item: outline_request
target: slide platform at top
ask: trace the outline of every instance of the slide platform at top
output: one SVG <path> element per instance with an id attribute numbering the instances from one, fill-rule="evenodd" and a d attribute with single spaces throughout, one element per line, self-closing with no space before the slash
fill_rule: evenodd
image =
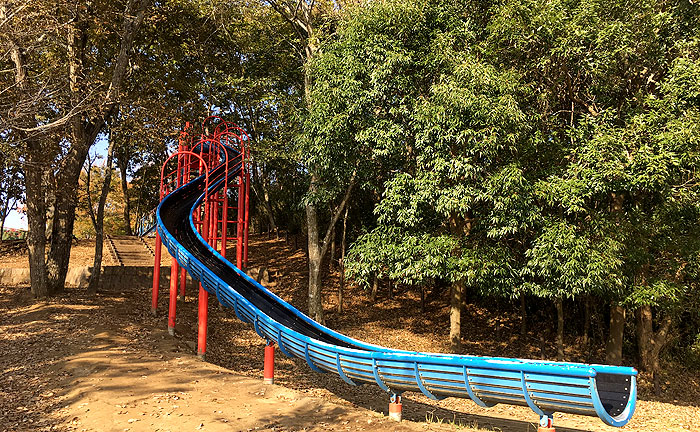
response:
<path id="1" fill-rule="evenodd" d="M 479 405 L 486 407 L 500 403 L 526 406 L 542 417 L 558 412 L 597 416 L 608 425 L 620 427 L 626 424 L 633 415 L 636 404 L 636 370 L 629 367 L 459 355 L 413 352 L 387 348 L 352 339 L 317 323 L 255 281 L 224 258 L 205 241 L 195 228 L 192 216 L 194 210 L 205 198 L 206 181 L 203 175 L 180 187 L 165 197 L 157 209 L 157 229 L 170 254 L 210 293 L 215 294 L 222 305 L 232 308 L 239 319 L 253 325 L 257 333 L 268 341 L 276 343 L 285 356 L 302 358 L 313 371 L 335 373 L 350 385 L 375 384 L 390 393 L 399 395 L 406 391 L 421 392 L 433 400 L 451 396 L 471 399 Z M 225 173 L 233 178 L 240 173 L 241 165 L 239 151 L 227 146 L 228 160 L 237 162 L 227 168 L 222 165 L 209 172 L 209 195 L 222 187 Z"/>

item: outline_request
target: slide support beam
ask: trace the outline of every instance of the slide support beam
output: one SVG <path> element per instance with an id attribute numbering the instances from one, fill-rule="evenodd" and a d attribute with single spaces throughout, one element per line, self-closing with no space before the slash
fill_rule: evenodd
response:
<path id="1" fill-rule="evenodd" d="M 269 341 L 265 347 L 264 356 L 264 384 L 274 384 L 274 356 L 275 358 L 274 342 Z"/>
<path id="2" fill-rule="evenodd" d="M 171 263 L 170 285 L 169 300 L 168 325 L 168 333 L 173 337 L 175 333 L 176 309 L 177 304 L 178 276 L 178 264 L 177 260 L 173 256 Z"/>
<path id="3" fill-rule="evenodd" d="M 207 336 L 208 314 L 208 292 L 199 283 L 198 315 L 198 343 L 197 354 L 200 359 L 204 360 L 206 352 Z"/>
<path id="4" fill-rule="evenodd" d="M 187 274 L 185 268 L 181 268 L 180 271 L 180 290 L 179 299 L 183 302 L 185 301 L 186 291 L 186 278 Z"/>

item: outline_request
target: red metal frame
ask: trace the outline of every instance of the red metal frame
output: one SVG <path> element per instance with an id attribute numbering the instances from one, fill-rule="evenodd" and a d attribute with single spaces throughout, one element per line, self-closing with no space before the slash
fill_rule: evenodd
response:
<path id="1" fill-rule="evenodd" d="M 161 169 L 160 194 L 161 200 L 176 188 L 184 184 L 189 180 L 190 170 L 184 171 L 185 163 L 189 169 L 190 160 L 199 161 L 199 170 L 198 174 L 204 173 L 205 177 L 205 191 L 209 186 L 209 169 L 201 155 L 191 151 L 179 151 L 166 159 Z M 175 257 L 172 257 L 171 266 L 169 297 L 168 322 L 168 332 L 173 336 L 175 329 L 178 291 L 179 269 L 178 263 Z M 152 310 L 154 311 L 157 306 L 157 290 L 159 287 L 155 282 L 160 275 L 156 276 L 156 270 L 159 274 L 160 253 L 157 253 L 156 260 L 154 264 L 154 287 Z M 177 169 L 166 173 L 166 168 L 169 162 L 177 157 Z M 208 211 L 207 200 L 205 196 L 204 214 L 204 220 L 208 220 Z M 205 226 L 204 237 L 207 237 L 206 224 Z M 160 249 L 158 243 L 156 249 Z"/>
<path id="2" fill-rule="evenodd" d="M 250 181 L 247 164 L 250 157 L 249 148 L 250 138 L 242 128 L 217 116 L 210 116 L 202 124 L 202 132 L 198 138 L 189 134 L 190 126 L 189 121 L 180 135 L 178 150 L 165 161 L 161 170 L 160 199 L 191 180 L 194 175 L 206 174 L 205 182 L 207 189 L 215 179 L 209 178 L 209 173 L 222 164 L 226 164 L 223 187 L 216 193 L 207 197 L 193 215 L 194 224 L 209 245 L 226 257 L 228 240 L 232 240 L 228 228 L 230 224 L 235 224 L 236 256 L 236 266 L 245 270 L 248 264 L 249 207 Z M 176 310 L 178 297 L 184 301 L 185 297 L 186 273 L 184 269 L 178 270 L 177 261 L 173 258 L 171 268 L 168 327 L 170 333 L 174 334 Z M 208 294 L 200 284 L 198 300 L 198 355 L 204 356 L 206 349 L 208 309 Z M 156 233 L 156 241 L 151 312 L 156 313 L 158 301 L 158 291 L 160 284 L 160 264 L 162 245 L 160 236 Z M 224 143 L 237 148 L 240 152 L 241 170 L 235 181 L 229 183 L 228 170 L 239 161 L 228 161 L 228 154 L 223 147 Z M 166 172 L 166 165 L 177 157 L 177 170 Z M 237 197 L 232 207 L 229 202 L 229 191 L 236 191 Z M 230 214 L 236 214 L 235 219 L 229 220 Z"/>

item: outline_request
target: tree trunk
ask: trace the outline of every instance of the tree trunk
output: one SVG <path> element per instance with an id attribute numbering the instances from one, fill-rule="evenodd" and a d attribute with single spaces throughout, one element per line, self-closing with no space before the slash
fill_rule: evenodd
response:
<path id="1" fill-rule="evenodd" d="M 56 187 L 53 169 L 45 169 L 43 175 L 44 195 L 46 214 L 45 218 L 46 222 L 46 226 L 45 230 L 47 237 L 47 246 L 50 242 L 53 230 L 55 214 L 56 214 L 55 208 L 56 204 Z"/>
<path id="2" fill-rule="evenodd" d="M 24 166 L 28 225 L 27 243 L 29 258 L 31 291 L 34 297 L 43 298 L 49 296 L 46 265 L 46 209 L 44 176 L 47 171 L 47 159 L 40 143 L 33 138 L 27 136 L 23 133 L 19 134 L 26 142 L 26 158 Z M 23 50 L 11 39 L 9 53 L 15 69 L 15 83 L 18 89 L 23 92 L 27 92 L 27 70 Z M 2 2 L 0 6 L 0 19 L 7 20 L 7 2 Z M 31 126 L 34 119 L 29 117 L 26 121 L 27 126 Z"/>
<path id="3" fill-rule="evenodd" d="M 525 337 L 527 334 L 527 315 L 526 300 L 525 296 L 522 292 L 520 295 L 520 313 L 521 317 L 520 328 L 520 336 Z"/>
<path id="4" fill-rule="evenodd" d="M 370 298 L 371 302 L 374 303 L 376 302 L 378 292 L 379 280 L 376 274 L 374 274 L 372 278 L 372 286 Z"/>
<path id="5" fill-rule="evenodd" d="M 421 286 L 420 291 L 420 309 L 421 313 L 425 313 L 425 287 L 423 286 Z"/>
<path id="6" fill-rule="evenodd" d="M 8 190 L 5 201 L 0 206 L 0 243 L 2 243 L 4 235 L 5 227 L 5 222 L 8 216 L 10 211 L 10 206 L 11 194 Z M 16 205 L 13 202 L 12 206 Z"/>
<path id="7" fill-rule="evenodd" d="M 49 292 L 54 293 L 63 291 L 68 268 L 77 200 L 77 188 L 80 171 L 86 159 L 89 149 L 105 126 L 116 112 L 118 107 L 121 88 L 128 69 L 129 57 L 137 30 L 143 21 L 146 9 L 150 5 L 150 0 L 128 1 L 125 8 L 119 50 L 113 62 L 112 77 L 107 91 L 94 117 L 75 116 L 70 121 L 70 133 L 71 145 L 63 159 L 56 177 L 55 211 L 46 266 Z M 69 86 L 72 104 L 77 107 L 84 97 L 83 73 L 87 38 L 83 37 L 86 31 L 87 19 L 80 16 L 80 7 L 76 7 L 76 19 L 68 25 L 68 56 Z"/>
<path id="8" fill-rule="evenodd" d="M 2 220 L 0 220 L 0 243 L 4 242 L 3 241 L 5 226 L 6 215 L 2 215 Z"/>
<path id="9" fill-rule="evenodd" d="M 653 329 L 652 314 L 651 308 L 649 305 L 640 307 L 636 311 L 637 324 L 636 328 L 638 348 L 638 365 L 641 370 L 647 371 L 651 371 Z"/>
<path id="10" fill-rule="evenodd" d="M 308 234 L 307 247 L 307 257 L 309 268 L 309 287 L 308 291 L 309 299 L 309 303 L 308 307 L 310 316 L 319 322 L 323 323 L 323 311 L 321 291 L 322 291 L 320 272 L 323 258 L 327 252 L 330 242 L 331 232 L 338 221 L 347 204 L 356 180 L 356 172 L 353 172 L 343 197 L 335 212 L 333 212 L 323 239 L 320 238 L 318 222 L 318 216 L 317 209 L 314 203 L 308 201 L 305 207 L 306 208 L 307 230 Z M 316 191 L 316 186 L 318 182 L 317 176 L 312 173 L 309 192 L 312 196 Z"/>
<path id="11" fill-rule="evenodd" d="M 331 231 L 331 241 L 330 248 L 329 265 L 329 269 L 332 273 L 335 269 L 335 262 L 336 238 L 335 227 L 333 227 Z"/>
<path id="12" fill-rule="evenodd" d="M 47 261 L 47 274 L 50 294 L 58 293 L 63 291 L 68 268 L 73 235 L 73 228 L 75 220 L 75 211 L 77 204 L 77 196 L 78 182 L 81 168 L 87 158 L 88 150 L 92 143 L 85 133 L 81 123 L 74 131 L 73 136 L 74 143 L 65 157 L 61 168 L 56 178 L 56 188 L 53 221 Z"/>
<path id="13" fill-rule="evenodd" d="M 639 361 L 640 368 L 651 373 L 655 392 L 657 396 L 661 394 L 660 365 L 660 357 L 661 353 L 668 342 L 672 320 L 669 315 L 664 316 L 659 325 L 658 331 L 654 332 L 653 327 L 653 316 L 651 306 L 645 305 L 636 310 L 637 320 L 637 330 Z"/>
<path id="14" fill-rule="evenodd" d="M 346 206 L 344 215 L 343 220 L 343 226 L 341 238 L 341 254 L 339 263 L 340 271 L 340 281 L 338 293 L 338 312 L 341 313 L 343 312 L 343 295 L 345 283 L 345 265 L 346 243 L 346 238 L 349 206 Z"/>
<path id="15" fill-rule="evenodd" d="M 464 280 L 459 280 L 452 283 L 450 295 L 450 332 L 449 339 L 452 352 L 459 353 L 461 350 L 461 312 L 463 305 L 465 294 L 465 284 Z M 472 224 L 467 223 L 462 217 L 453 212 L 450 216 L 450 230 L 455 239 L 468 234 Z M 461 253 L 458 246 L 450 253 L 454 256 L 459 256 Z"/>
<path id="16" fill-rule="evenodd" d="M 455 353 L 460 353 L 461 349 L 461 319 L 462 299 L 464 291 L 464 285 L 462 281 L 458 281 L 452 285 L 451 290 L 450 315 L 450 332 L 449 337 L 451 350 Z"/>
<path id="17" fill-rule="evenodd" d="M 99 199 L 97 212 L 93 220 L 96 234 L 95 253 L 93 264 L 93 268 L 90 279 L 88 289 L 88 293 L 95 294 L 99 287 L 101 272 L 103 252 L 104 232 L 104 211 L 111 184 L 112 170 L 112 166 L 114 147 L 113 140 L 110 139 L 108 150 L 107 159 L 105 166 L 105 175 Z"/>
<path id="18" fill-rule="evenodd" d="M 44 172 L 45 168 L 40 144 L 30 141 L 27 145 L 27 158 L 24 169 L 25 175 L 26 194 L 28 226 L 29 230 L 27 240 L 29 255 L 31 291 L 35 298 L 43 298 L 49 295 L 46 265 L 46 203 L 44 193 Z"/>
<path id="19" fill-rule="evenodd" d="M 590 296 L 586 295 L 584 302 L 584 322 L 583 337 L 582 341 L 584 346 L 587 346 L 589 343 L 590 334 L 591 314 L 591 300 Z"/>
<path id="20" fill-rule="evenodd" d="M 556 336 L 557 356 L 557 361 L 564 361 L 564 320 L 563 299 L 559 297 L 555 299 L 555 303 L 557 314 L 557 332 Z"/>
<path id="21" fill-rule="evenodd" d="M 128 181 L 127 177 L 128 163 L 128 154 L 119 154 L 117 157 L 117 163 L 119 168 L 121 181 L 121 187 L 124 200 L 124 208 L 123 213 L 125 229 L 125 233 L 130 236 L 134 234 L 132 229 L 130 216 L 131 208 L 128 190 Z"/>
<path id="22" fill-rule="evenodd" d="M 625 322 L 625 308 L 617 303 L 613 302 L 610 307 L 610 328 L 608 340 L 606 348 L 606 363 L 613 365 L 620 365 L 622 362 L 622 353 Z"/>
<path id="23" fill-rule="evenodd" d="M 661 381 L 660 372 L 661 374 L 660 359 L 661 353 L 666 346 L 669 340 L 669 335 L 672 323 L 671 316 L 665 316 L 660 324 L 659 329 L 652 339 L 651 362 L 651 368 L 653 376 L 654 390 L 658 397 L 661 393 Z"/>
<path id="24" fill-rule="evenodd" d="M 306 211 L 308 235 L 308 263 L 309 269 L 308 306 L 309 316 L 318 322 L 322 323 L 324 318 L 323 313 L 320 272 L 322 256 L 321 255 L 321 247 L 319 243 L 319 233 L 317 209 L 313 203 L 307 203 L 306 207 Z"/>
<path id="25" fill-rule="evenodd" d="M 253 188 L 253 192 L 257 195 L 258 201 L 262 206 L 263 211 L 267 217 L 269 225 L 272 229 L 277 229 L 277 225 L 274 216 L 270 202 L 270 198 L 268 188 L 263 184 L 263 180 L 259 179 L 258 170 L 258 165 L 253 161 L 253 176 L 251 176 L 251 183 Z"/>

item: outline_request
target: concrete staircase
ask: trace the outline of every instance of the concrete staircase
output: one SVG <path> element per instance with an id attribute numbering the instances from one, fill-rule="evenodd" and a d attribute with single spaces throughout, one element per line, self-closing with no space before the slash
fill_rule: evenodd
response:
<path id="1" fill-rule="evenodd" d="M 115 264 L 121 266 L 135 267 L 152 266 L 154 257 L 153 252 L 141 238 L 136 236 L 110 236 L 107 236 L 107 243 L 110 255 Z"/>

